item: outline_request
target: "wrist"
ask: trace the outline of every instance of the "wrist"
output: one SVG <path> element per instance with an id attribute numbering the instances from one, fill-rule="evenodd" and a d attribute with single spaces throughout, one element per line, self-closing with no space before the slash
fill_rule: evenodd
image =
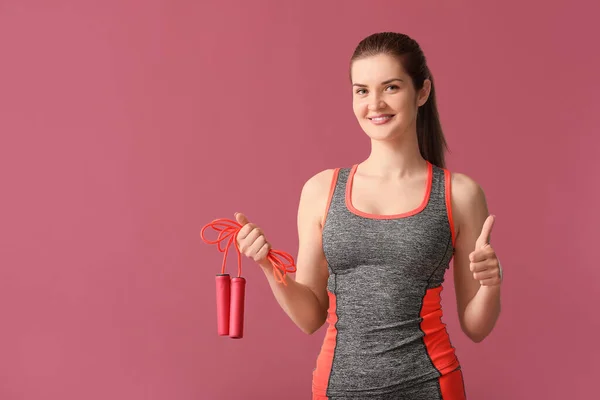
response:
<path id="1" fill-rule="evenodd" d="M 271 262 L 267 259 L 266 258 L 258 262 L 259 265 L 263 270 L 268 271 L 272 270 L 273 266 Z"/>

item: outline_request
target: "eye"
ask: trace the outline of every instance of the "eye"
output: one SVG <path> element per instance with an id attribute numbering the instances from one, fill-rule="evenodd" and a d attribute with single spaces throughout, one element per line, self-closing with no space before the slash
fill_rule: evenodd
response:
<path id="1" fill-rule="evenodd" d="M 390 85 L 386 87 L 386 91 L 388 89 L 396 90 L 400 88 L 396 85 Z"/>
<path id="2" fill-rule="evenodd" d="M 358 89 L 357 89 L 355 93 L 360 95 L 365 94 L 366 90 L 362 88 Z"/>

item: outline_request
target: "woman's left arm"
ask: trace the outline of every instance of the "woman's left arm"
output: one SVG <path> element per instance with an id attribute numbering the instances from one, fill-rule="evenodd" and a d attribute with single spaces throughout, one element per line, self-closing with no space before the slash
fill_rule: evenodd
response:
<path id="1" fill-rule="evenodd" d="M 452 174 L 451 195 L 453 218 L 456 232 L 454 262 L 454 280 L 459 318 L 462 330 L 473 342 L 480 342 L 488 336 L 494 327 L 499 316 L 501 307 L 500 302 L 501 283 L 502 279 L 500 265 L 495 252 L 490 243 L 490 237 L 495 217 L 488 214 L 488 210 L 484 192 L 475 181 L 463 174 Z"/>

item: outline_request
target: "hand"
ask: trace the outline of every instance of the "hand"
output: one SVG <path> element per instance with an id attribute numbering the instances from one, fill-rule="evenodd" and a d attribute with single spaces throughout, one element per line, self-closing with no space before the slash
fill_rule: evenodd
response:
<path id="1" fill-rule="evenodd" d="M 271 246 L 265 237 L 261 229 L 254 224 L 250 223 L 245 215 L 241 213 L 236 213 L 235 216 L 236 220 L 242 227 L 239 232 L 237 238 L 237 243 L 241 253 L 262 265 L 266 265 L 268 263 L 267 256 L 271 248 Z"/>
<path id="2" fill-rule="evenodd" d="M 474 251 L 469 255 L 470 263 L 470 269 L 473 273 L 473 278 L 479 281 L 481 286 L 495 286 L 501 284 L 502 278 L 500 264 L 495 252 L 489 243 L 490 243 L 491 232 L 495 221 L 495 216 L 489 215 L 484 224 L 480 235 L 476 242 Z"/>

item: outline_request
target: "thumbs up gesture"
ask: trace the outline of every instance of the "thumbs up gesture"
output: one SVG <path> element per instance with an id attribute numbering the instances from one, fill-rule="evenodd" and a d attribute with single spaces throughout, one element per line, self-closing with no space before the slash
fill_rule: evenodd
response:
<path id="1" fill-rule="evenodd" d="M 501 284 L 502 280 L 502 273 L 499 261 L 494 250 L 490 244 L 491 233 L 495 220 L 495 216 L 489 215 L 484 224 L 480 235 L 476 242 L 474 251 L 470 253 L 469 257 L 470 263 L 470 269 L 473 274 L 474 279 L 478 280 L 482 286 L 495 286 Z"/>

